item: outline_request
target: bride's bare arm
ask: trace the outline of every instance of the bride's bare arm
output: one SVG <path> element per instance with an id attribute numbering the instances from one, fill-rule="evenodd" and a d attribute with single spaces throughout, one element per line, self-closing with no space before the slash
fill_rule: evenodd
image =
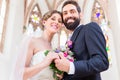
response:
<path id="1" fill-rule="evenodd" d="M 33 55 L 33 49 L 34 51 L 33 43 L 30 42 L 30 44 L 28 50 L 27 56 L 26 60 L 24 73 L 23 78 L 24 80 L 28 80 L 27 79 L 32 77 L 38 73 L 43 69 L 50 65 L 50 64 L 54 58 L 55 59 L 58 55 L 57 54 L 50 52 L 43 61 L 38 64 L 35 65 L 30 67 L 29 65 L 31 61 L 31 59 Z"/>

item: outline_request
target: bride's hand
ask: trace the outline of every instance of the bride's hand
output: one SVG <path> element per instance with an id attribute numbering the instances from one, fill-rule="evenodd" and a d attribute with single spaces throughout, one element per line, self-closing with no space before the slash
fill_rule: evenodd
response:
<path id="1" fill-rule="evenodd" d="M 47 59 L 50 63 L 54 60 L 58 58 L 59 58 L 58 54 L 52 51 L 50 51 L 46 57 L 46 61 Z"/>

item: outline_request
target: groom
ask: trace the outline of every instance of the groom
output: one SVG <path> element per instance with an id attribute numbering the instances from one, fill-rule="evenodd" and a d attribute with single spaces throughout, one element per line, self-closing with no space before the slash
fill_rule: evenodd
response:
<path id="1" fill-rule="evenodd" d="M 72 34 L 71 41 L 73 42 L 73 46 L 70 50 L 74 52 L 74 55 L 76 59 L 76 61 L 72 62 L 68 61 L 63 55 L 59 54 L 60 58 L 55 60 L 56 66 L 59 70 L 64 71 L 65 73 L 63 77 L 63 80 L 101 80 L 100 72 L 101 72 L 108 69 L 109 64 L 106 49 L 106 42 L 103 34 L 101 29 L 100 28 L 96 23 L 92 22 L 88 24 L 84 25 L 81 25 L 80 23 L 81 11 L 80 7 L 77 2 L 73 1 L 74 0 L 69 0 L 64 3 L 62 7 L 62 13 L 64 25 L 67 26 L 65 27 L 71 31 L 73 31 L 73 36 Z"/>

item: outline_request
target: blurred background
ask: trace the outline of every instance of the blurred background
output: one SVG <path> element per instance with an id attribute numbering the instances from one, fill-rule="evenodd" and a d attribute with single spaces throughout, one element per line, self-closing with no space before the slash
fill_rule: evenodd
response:
<path id="1" fill-rule="evenodd" d="M 25 35 L 40 36 L 40 35 L 42 31 L 40 22 L 41 18 L 44 14 L 45 13 L 50 10 L 56 9 L 60 11 L 61 11 L 61 7 L 65 0 L 0 0 L 0 76 L 1 74 L 0 80 L 8 80 L 11 72 L 12 62 L 12 60 L 15 56 L 15 50 L 18 46 Z M 106 39 L 107 44 L 106 48 L 108 53 L 109 58 L 110 66 L 108 70 L 104 72 L 102 72 L 102 80 L 120 80 L 120 34 L 120 8 L 119 10 L 120 4 L 120 0 L 74 0 L 78 2 L 81 8 L 83 14 L 81 23 L 84 24 L 88 23 L 92 21 L 97 22 L 100 26 L 103 31 L 104 35 Z M 54 38 L 52 42 L 53 46 L 54 44 L 53 48 L 60 47 L 64 46 L 64 45 L 66 41 L 69 37 L 69 33 L 65 28 L 64 26 L 63 26 L 60 32 L 57 33 Z"/>

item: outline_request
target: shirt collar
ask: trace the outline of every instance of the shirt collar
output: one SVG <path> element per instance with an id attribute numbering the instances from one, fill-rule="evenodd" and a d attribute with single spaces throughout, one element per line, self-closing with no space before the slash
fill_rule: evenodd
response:
<path id="1" fill-rule="evenodd" d="M 73 30 L 71 34 L 69 34 L 68 39 L 69 40 L 70 40 L 75 30 L 82 24 L 79 24 L 75 29 L 74 31 Z"/>

